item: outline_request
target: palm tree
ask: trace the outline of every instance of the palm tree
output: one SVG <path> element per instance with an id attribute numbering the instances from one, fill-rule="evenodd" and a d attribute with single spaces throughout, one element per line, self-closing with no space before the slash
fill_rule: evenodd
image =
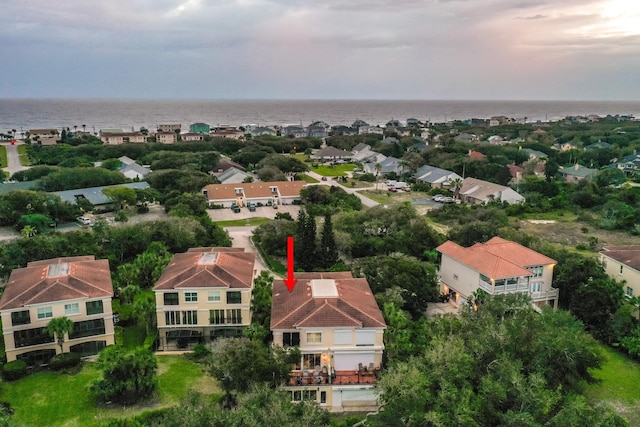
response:
<path id="1" fill-rule="evenodd" d="M 21 231 L 22 236 L 25 237 L 32 237 L 36 235 L 37 233 L 37 228 L 31 225 L 25 225 Z"/>
<path id="2" fill-rule="evenodd" d="M 463 180 L 459 178 L 457 178 L 450 181 L 454 191 L 454 199 L 458 199 L 459 197 L 459 193 L 461 189 L 463 184 Z"/>
<path id="3" fill-rule="evenodd" d="M 73 331 L 74 325 L 73 321 L 65 317 L 55 318 L 50 321 L 44 330 L 52 337 L 57 338 L 57 342 L 61 349 L 61 353 L 64 353 L 63 346 L 65 339 L 65 334 L 71 334 Z"/>
<path id="4" fill-rule="evenodd" d="M 378 184 L 380 172 L 382 167 L 380 163 L 376 163 L 375 166 L 376 175 L 375 173 L 376 179 L 376 191 L 378 188 Z"/>

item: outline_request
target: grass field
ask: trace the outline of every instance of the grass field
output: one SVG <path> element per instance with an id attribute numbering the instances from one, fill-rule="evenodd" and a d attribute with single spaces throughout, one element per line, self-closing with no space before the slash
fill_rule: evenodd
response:
<path id="1" fill-rule="evenodd" d="M 85 363 L 81 371 L 73 375 L 48 372 L 39 372 L 17 381 L 3 384 L 1 396 L 2 400 L 9 403 L 15 411 L 11 425 L 22 426 L 94 426 L 107 419 L 134 416 L 146 410 L 174 405 L 184 397 L 189 389 L 196 389 L 204 393 L 211 394 L 221 392 L 214 379 L 203 374 L 201 366 L 181 356 L 171 355 L 159 355 L 158 360 L 158 395 L 151 400 L 136 406 L 127 406 L 99 407 L 95 405 L 92 394 L 88 389 L 89 385 L 101 375 L 94 363 Z"/>
<path id="2" fill-rule="evenodd" d="M 316 167 L 311 169 L 314 172 L 319 174 L 323 176 L 344 176 L 348 172 L 353 171 L 357 166 L 354 164 L 344 164 L 340 165 L 320 165 Z"/>
<path id="3" fill-rule="evenodd" d="M 0 167 L 3 168 L 7 167 L 8 165 L 7 155 L 6 148 L 5 146 L 0 146 Z"/>
<path id="4" fill-rule="evenodd" d="M 257 217 L 252 218 L 242 219 L 235 220 L 219 221 L 214 222 L 219 226 L 222 227 L 247 226 L 258 226 L 267 222 L 273 220 L 269 218 Z"/>
<path id="5" fill-rule="evenodd" d="M 298 177 L 302 180 L 308 183 L 317 183 L 320 182 L 316 179 L 312 177 L 305 174 L 299 174 Z"/>
<path id="6" fill-rule="evenodd" d="M 30 160 L 27 154 L 27 146 L 25 145 L 18 145 L 17 147 L 21 165 L 24 166 L 30 166 L 31 164 Z"/>
<path id="7" fill-rule="evenodd" d="M 591 372 L 598 382 L 587 386 L 585 394 L 590 400 L 597 402 L 601 401 L 613 406 L 620 414 L 629 420 L 631 426 L 640 426 L 640 365 L 634 361 L 606 346 L 602 346 L 604 361 L 602 368 Z"/>

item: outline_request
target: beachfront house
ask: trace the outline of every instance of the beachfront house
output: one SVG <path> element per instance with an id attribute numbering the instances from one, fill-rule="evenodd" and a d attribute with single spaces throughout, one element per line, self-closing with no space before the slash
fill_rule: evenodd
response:
<path id="1" fill-rule="evenodd" d="M 95 355 L 104 347 L 114 344 L 114 323 L 111 302 L 113 290 L 108 260 L 95 260 L 94 256 L 78 256 L 29 262 L 26 267 L 13 270 L 6 285 L 0 301 L 0 315 L 2 319 L 4 343 L 7 361 L 23 360 L 30 365 L 39 365 L 48 362 L 53 356 L 61 351 L 60 341 L 64 352 L 75 352 L 82 356 Z M 65 335 L 62 340 L 56 340 L 44 330 L 51 319 L 65 317 L 73 321 L 73 331 Z"/>
<path id="2" fill-rule="evenodd" d="M 162 351 L 194 348 L 196 344 L 215 340 L 219 337 L 242 337 L 242 330 L 250 324 L 251 320 L 250 304 L 255 274 L 255 253 L 244 252 L 244 248 L 211 247 L 190 249 L 185 253 L 175 254 L 152 289 L 155 293 L 158 334 L 158 350 Z"/>
<path id="3" fill-rule="evenodd" d="M 301 352 L 301 359 L 295 364 L 284 389 L 290 392 L 292 401 L 310 400 L 331 411 L 365 411 L 376 410 L 378 406 L 377 395 L 374 386 L 380 372 L 384 347 L 383 336 L 386 324 L 365 278 L 353 278 L 350 272 L 332 273 L 296 273 L 297 284 L 290 293 L 282 279 L 274 280 L 272 291 L 271 328 L 273 334 L 273 344 L 287 348 L 296 346 Z"/>
<path id="4" fill-rule="evenodd" d="M 459 307 L 468 303 L 473 293 L 479 289 L 491 295 L 522 293 L 530 297 L 535 308 L 539 309 L 543 306 L 548 305 L 557 308 L 559 291 L 552 286 L 553 269 L 557 261 L 514 242 L 496 236 L 485 243 L 479 243 L 465 248 L 449 240 L 435 249 L 442 254 L 439 270 L 439 277 L 441 292 L 449 297 L 452 302 Z"/>

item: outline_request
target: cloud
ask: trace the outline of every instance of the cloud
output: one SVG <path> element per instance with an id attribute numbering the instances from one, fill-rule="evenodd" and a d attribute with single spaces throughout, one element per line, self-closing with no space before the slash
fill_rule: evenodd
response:
<path id="1" fill-rule="evenodd" d="M 73 0 L 54 2 L 49 0 L 0 0 L 0 53 L 20 67 L 0 70 L 0 96 L 46 96 L 57 88 L 58 93 L 85 78 L 94 84 L 87 84 L 87 97 L 95 93 L 113 93 L 115 97 L 179 97 L 280 97 L 284 96 L 301 97 L 448 97 L 476 98 L 484 96 L 515 98 L 535 91 L 521 87 L 525 75 L 529 86 L 545 87 L 550 79 L 567 86 L 562 92 L 582 97 L 584 89 L 567 77 L 567 71 L 593 66 L 594 58 L 605 58 L 612 63 L 625 63 L 627 73 L 640 70 L 627 57 L 639 54 L 636 27 L 640 8 L 623 7 L 620 0 L 564 0 L 560 2 L 525 0 L 331 0 L 316 2 L 301 0 Z M 618 92 L 622 96 L 640 95 L 639 83 Z M 601 72 L 617 73 L 614 64 Z M 49 82 L 41 86 L 36 79 Z"/>

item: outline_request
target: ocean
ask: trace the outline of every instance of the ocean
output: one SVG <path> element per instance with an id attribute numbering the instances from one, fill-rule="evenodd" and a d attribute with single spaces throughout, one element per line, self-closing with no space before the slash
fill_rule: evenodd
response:
<path id="1" fill-rule="evenodd" d="M 0 132 L 15 129 L 19 132 L 37 128 L 81 128 L 94 132 L 105 128 L 138 129 L 143 126 L 152 130 L 162 123 L 181 123 L 184 130 L 192 123 L 202 122 L 212 125 L 236 125 L 254 124 L 262 126 L 298 124 L 306 125 L 319 120 L 332 125 L 349 125 L 359 118 L 372 125 L 383 125 L 391 119 L 404 120 L 414 118 L 424 121 L 441 122 L 453 119 L 486 118 L 499 115 L 530 121 L 558 120 L 567 116 L 596 114 L 602 116 L 612 114 L 640 116 L 640 101 L 529 101 L 395 100 L 162 100 L 36 99 L 0 99 Z"/>

